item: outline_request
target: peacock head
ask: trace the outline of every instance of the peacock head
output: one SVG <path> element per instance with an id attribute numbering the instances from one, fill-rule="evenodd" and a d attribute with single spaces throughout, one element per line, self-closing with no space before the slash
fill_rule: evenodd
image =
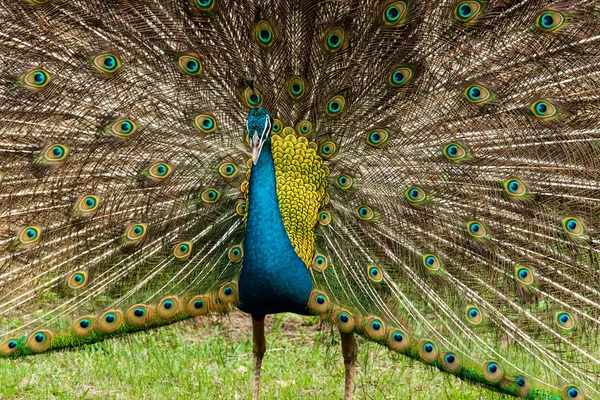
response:
<path id="1" fill-rule="evenodd" d="M 271 130 L 271 119 L 270 115 L 266 109 L 261 107 L 251 109 L 247 118 L 247 129 L 251 148 L 253 164 L 257 164 L 263 145 L 268 138 Z"/>

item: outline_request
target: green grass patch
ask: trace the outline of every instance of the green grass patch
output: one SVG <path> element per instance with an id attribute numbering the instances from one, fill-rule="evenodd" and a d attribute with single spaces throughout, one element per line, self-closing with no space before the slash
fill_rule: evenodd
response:
<path id="1" fill-rule="evenodd" d="M 250 399 L 253 364 L 250 317 L 239 312 L 233 312 L 227 316 L 202 318 L 81 347 L 73 350 L 59 351 L 15 359 L 0 359 L 0 399 Z M 333 333 L 328 326 L 321 327 L 316 317 L 301 317 L 290 314 L 267 317 L 267 352 L 263 361 L 261 399 L 343 399 L 344 381 L 344 370 L 338 335 Z M 392 352 L 381 346 L 358 338 L 359 346 L 355 399 L 506 399 L 510 398 L 480 387 L 475 386 Z"/>

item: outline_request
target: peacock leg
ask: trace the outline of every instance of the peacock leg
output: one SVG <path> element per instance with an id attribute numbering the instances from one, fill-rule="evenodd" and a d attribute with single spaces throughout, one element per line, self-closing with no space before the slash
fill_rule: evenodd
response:
<path id="1" fill-rule="evenodd" d="M 357 344 L 353 333 L 348 333 L 340 332 L 341 337 L 342 351 L 345 368 L 345 393 L 344 400 L 351 400 L 354 389 L 354 384 L 355 368 L 357 356 Z"/>
<path id="2" fill-rule="evenodd" d="M 264 316 L 255 317 L 253 314 L 252 318 L 253 332 L 253 346 L 254 366 L 254 370 L 252 394 L 252 400 L 259 400 L 260 391 L 260 374 L 262 361 L 266 348 L 266 341 L 264 331 Z"/>

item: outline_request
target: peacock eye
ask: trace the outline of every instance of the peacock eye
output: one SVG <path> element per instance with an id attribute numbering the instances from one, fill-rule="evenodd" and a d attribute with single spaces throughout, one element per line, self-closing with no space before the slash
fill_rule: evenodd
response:
<path id="1" fill-rule="evenodd" d="M 191 242 L 186 241 L 184 242 L 179 243 L 174 247 L 173 252 L 174 256 L 179 259 L 187 259 L 191 255 L 191 251 L 193 246 Z"/>
<path id="2" fill-rule="evenodd" d="M 543 12 L 537 17 L 536 22 L 536 26 L 542 31 L 546 33 L 554 32 L 564 26 L 566 22 L 565 15 L 559 12 L 551 10 L 548 10 Z"/>
<path id="3" fill-rule="evenodd" d="M 443 152 L 447 159 L 453 162 L 458 162 L 465 159 L 467 157 L 467 153 L 461 145 L 457 143 L 450 143 L 444 147 Z"/>
<path id="4" fill-rule="evenodd" d="M 366 205 L 363 205 L 356 208 L 356 213 L 358 217 L 362 220 L 366 221 L 370 221 L 374 219 L 375 218 L 375 214 L 372 208 Z"/>
<path id="5" fill-rule="evenodd" d="M 91 195 L 87 195 L 89 196 L 85 196 L 80 199 L 77 207 L 80 212 L 84 213 L 89 213 L 94 212 L 98 207 L 99 199 L 97 196 Z"/>
<path id="6" fill-rule="evenodd" d="M 512 178 L 514 179 L 509 179 L 503 182 L 504 189 L 509 196 L 514 197 L 522 197 L 530 193 L 527 187 L 520 179 Z"/>
<path id="7" fill-rule="evenodd" d="M 412 205 L 417 205 L 421 204 L 427 199 L 427 195 L 425 191 L 419 187 L 417 186 L 413 186 L 408 188 L 405 192 L 405 196 L 408 202 Z"/>
<path id="8" fill-rule="evenodd" d="M 172 171 L 172 169 L 168 164 L 164 163 L 157 163 L 155 164 L 154 164 L 148 168 L 148 174 L 151 178 L 159 180 L 165 179 L 168 175 L 169 176 Z"/>
<path id="9" fill-rule="evenodd" d="M 293 99 L 300 99 L 304 95 L 306 86 L 305 82 L 303 78 L 299 76 L 294 76 L 288 81 L 286 86 L 289 96 Z"/>
<path id="10" fill-rule="evenodd" d="M 280 131 L 282 128 L 283 124 L 281 120 L 279 119 L 274 119 L 272 123 L 272 131 L 276 133 Z"/>
<path id="11" fill-rule="evenodd" d="M 550 102 L 546 100 L 540 100 L 535 102 L 531 105 L 531 109 L 535 116 L 540 119 L 548 119 L 557 116 L 558 112 L 558 108 Z"/>
<path id="12" fill-rule="evenodd" d="M 389 140 L 390 134 L 388 130 L 384 128 L 378 128 L 370 131 L 367 135 L 366 142 L 370 145 L 374 147 L 380 148 Z"/>
<path id="13" fill-rule="evenodd" d="M 275 33 L 270 23 L 266 20 L 262 20 L 256 25 L 255 30 L 255 38 L 258 43 L 264 47 L 268 47 L 272 45 L 274 41 L 275 37 Z"/>
<path id="14" fill-rule="evenodd" d="M 79 271 L 72 273 L 67 279 L 67 285 L 72 289 L 78 289 L 86 285 L 88 278 L 88 274 L 84 271 Z"/>
<path id="15" fill-rule="evenodd" d="M 487 234 L 487 230 L 484 225 L 480 222 L 476 221 L 469 221 L 467 224 L 467 228 L 469 235 L 475 238 L 484 238 Z"/>
<path id="16" fill-rule="evenodd" d="M 464 94 L 469 102 L 476 104 L 482 104 L 490 101 L 494 99 L 495 95 L 491 90 L 487 88 L 480 84 L 473 84 L 465 90 Z"/>
<path id="17" fill-rule="evenodd" d="M 179 56 L 177 61 L 178 65 L 182 72 L 188 75 L 199 75 L 202 71 L 202 65 L 200 60 L 197 55 L 187 54 L 189 55 L 183 55 Z"/>
<path id="18" fill-rule="evenodd" d="M 194 117 L 193 121 L 193 125 L 203 133 L 210 133 L 215 131 L 217 127 L 216 119 L 211 115 L 207 114 L 199 114 Z"/>
<path id="19" fill-rule="evenodd" d="M 312 267 L 313 268 L 318 271 L 323 271 L 327 268 L 328 264 L 328 262 L 327 258 L 323 255 L 319 254 L 315 254 L 313 258 Z"/>
<path id="20" fill-rule="evenodd" d="M 228 257 L 231 262 L 237 262 L 241 260 L 243 256 L 243 250 L 242 246 L 238 245 L 235 245 L 230 248 L 228 252 Z"/>
<path id="21" fill-rule="evenodd" d="M 220 196 L 220 192 L 217 190 L 213 188 L 209 188 L 202 192 L 201 197 L 204 202 L 210 204 L 214 203 L 218 200 Z"/>
<path id="22" fill-rule="evenodd" d="M 337 96 L 332 97 L 327 103 L 326 113 L 330 116 L 334 116 L 338 115 L 344 110 L 346 103 L 346 101 L 344 97 L 340 95 L 335 95 Z"/>
<path id="23" fill-rule="evenodd" d="M 371 280 L 375 282 L 381 282 L 383 279 L 383 274 L 379 266 L 369 266 L 367 267 L 368 271 L 368 275 Z"/>
<path id="24" fill-rule="evenodd" d="M 441 266 L 441 264 L 437 256 L 430 254 L 426 254 L 424 255 L 423 256 L 423 263 L 425 267 L 426 268 L 433 271 L 439 270 Z"/>
<path id="25" fill-rule="evenodd" d="M 240 199 L 236 204 L 236 213 L 241 216 L 244 216 L 246 213 L 247 205 L 245 201 Z"/>
<path id="26" fill-rule="evenodd" d="M 206 11 L 212 9 L 214 2 L 213 0 L 192 0 L 194 5 L 195 6 L 199 9 L 203 11 Z"/>
<path id="27" fill-rule="evenodd" d="M 238 170 L 238 168 L 232 163 L 227 162 L 222 164 L 219 167 L 219 174 L 224 177 L 227 178 L 232 178 L 237 174 Z"/>
<path id="28" fill-rule="evenodd" d="M 146 236 L 146 231 L 147 225 L 145 224 L 139 223 L 141 224 L 135 224 L 129 227 L 126 232 L 126 236 L 128 240 L 133 242 L 137 242 L 144 238 L 145 234 Z"/>
<path id="29" fill-rule="evenodd" d="M 322 143 L 321 143 L 319 147 L 319 155 L 325 159 L 329 159 L 333 157 L 336 153 L 338 149 L 338 147 L 336 143 L 332 141 L 326 141 Z"/>
<path id="30" fill-rule="evenodd" d="M 555 319 L 555 321 L 559 328 L 563 329 L 568 330 L 572 329 L 575 325 L 575 321 L 573 317 L 570 313 L 566 312 L 563 311 L 556 314 Z"/>
<path id="31" fill-rule="evenodd" d="M 480 2 L 476 1 L 464 1 L 459 3 L 455 9 L 454 14 L 455 18 L 459 21 L 463 22 L 467 22 L 471 21 L 481 14 L 483 10 L 483 6 Z"/>
<path id="32" fill-rule="evenodd" d="M 137 128 L 136 124 L 131 120 L 127 119 L 120 119 L 112 124 L 111 126 L 107 128 L 108 132 L 119 137 L 127 137 L 134 133 Z"/>
<path id="33" fill-rule="evenodd" d="M 583 400 L 584 398 L 582 394 L 581 393 L 580 389 L 575 386 L 566 386 L 563 390 L 563 394 L 562 398 L 565 399 Z"/>
<path id="34" fill-rule="evenodd" d="M 96 56 L 92 58 L 92 64 L 95 68 L 101 72 L 109 73 L 113 73 L 117 71 L 120 67 L 120 62 L 116 55 L 109 53 L 103 53 Z"/>
<path id="35" fill-rule="evenodd" d="M 346 174 L 339 175 L 335 182 L 338 187 L 343 190 L 346 190 L 352 187 L 354 183 L 354 179 L 350 176 Z"/>
<path id="36" fill-rule="evenodd" d="M 389 84 L 393 87 L 400 87 L 404 86 L 412 79 L 413 75 L 413 69 L 406 67 L 401 67 L 394 69 L 390 75 L 389 80 Z"/>
<path id="37" fill-rule="evenodd" d="M 69 152 L 68 147 L 60 144 L 54 144 L 47 147 L 43 153 L 44 160 L 50 163 L 59 163 L 65 160 Z"/>
<path id="38" fill-rule="evenodd" d="M 25 75 L 24 74 L 21 78 L 24 84 L 29 87 L 33 89 L 40 89 L 44 87 L 51 81 L 51 77 L 48 72 L 40 68 L 37 68 L 27 72 Z"/>
<path id="39" fill-rule="evenodd" d="M 382 17 L 384 24 L 388 26 L 395 27 L 402 25 L 403 22 L 406 15 L 407 9 L 406 3 L 403 1 L 397 1 L 385 7 Z"/>
<path id="40" fill-rule="evenodd" d="M 257 89 L 256 88 L 252 89 L 248 86 L 244 91 L 244 97 L 245 101 L 248 106 L 253 108 L 258 107 L 262 104 L 262 96 L 261 92 Z"/>
<path id="41" fill-rule="evenodd" d="M 563 228 L 568 234 L 574 237 L 583 237 L 585 234 L 585 229 L 583 224 L 578 218 L 572 217 L 564 218 L 562 222 Z"/>
<path id="42" fill-rule="evenodd" d="M 28 226 L 21 231 L 18 237 L 19 241 L 23 244 L 31 244 L 39 240 L 41 231 L 39 227 L 33 226 Z"/>
<path id="43" fill-rule="evenodd" d="M 339 50 L 343 47 L 344 41 L 345 36 L 344 31 L 341 27 L 334 27 L 328 31 L 325 37 L 325 45 L 327 50 L 331 52 L 335 52 Z"/>
<path id="44" fill-rule="evenodd" d="M 515 276 L 518 282 L 525 285 L 530 285 L 533 283 L 534 279 L 534 275 L 532 271 L 528 268 L 523 266 L 519 266 L 515 268 Z"/>
<path id="45" fill-rule="evenodd" d="M 300 135 L 305 136 L 306 136 L 312 133 L 313 129 L 313 127 L 312 123 L 308 120 L 302 120 L 297 124 L 296 128 L 300 134 Z"/>
<path id="46" fill-rule="evenodd" d="M 483 318 L 481 313 L 479 309 L 476 307 L 472 306 L 467 308 L 466 313 L 467 320 L 471 323 L 476 325 L 481 323 Z"/>
<path id="47" fill-rule="evenodd" d="M 326 211 L 322 211 L 319 215 L 318 221 L 320 225 L 325 226 L 330 224 L 331 220 L 331 215 L 330 213 Z"/>

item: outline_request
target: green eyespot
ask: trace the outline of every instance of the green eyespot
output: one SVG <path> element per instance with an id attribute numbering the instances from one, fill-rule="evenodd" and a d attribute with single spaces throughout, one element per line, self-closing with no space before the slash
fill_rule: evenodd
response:
<path id="1" fill-rule="evenodd" d="M 345 190 L 349 189 L 353 186 L 354 182 L 354 179 L 349 175 L 345 174 L 341 174 L 336 178 L 335 183 L 337 187 L 343 190 Z"/>
<path id="2" fill-rule="evenodd" d="M 534 275 L 531 269 L 527 267 L 523 266 L 517 266 L 515 269 L 515 277 L 519 283 L 523 284 L 524 285 L 531 285 L 534 281 Z"/>
<path id="3" fill-rule="evenodd" d="M 464 92 L 464 94 L 468 101 L 475 104 L 483 104 L 491 101 L 495 98 L 495 94 L 489 89 L 480 84 L 473 84 L 467 88 Z"/>
<path id="4" fill-rule="evenodd" d="M 199 114 L 194 117 L 193 124 L 199 130 L 204 133 L 211 133 L 215 131 L 217 127 L 216 119 L 211 115 L 205 114 Z"/>
<path id="5" fill-rule="evenodd" d="M 372 208 L 366 205 L 363 205 L 356 208 L 356 215 L 362 220 L 366 221 L 370 221 L 374 220 L 375 216 L 375 214 Z"/>
<path id="6" fill-rule="evenodd" d="M 330 159 L 331 158 L 337 153 L 338 147 L 336 143 L 332 141 L 326 141 L 322 143 L 321 143 L 319 147 L 319 154 L 322 158 L 326 159 Z"/>
<path id="7" fill-rule="evenodd" d="M 381 268 L 377 266 L 368 266 L 367 268 L 368 276 L 371 281 L 379 283 L 383 280 L 383 273 Z"/>
<path id="8" fill-rule="evenodd" d="M 464 161 L 469 159 L 470 157 L 469 153 L 466 151 L 464 147 L 457 143 L 450 143 L 444 147 L 443 152 L 444 156 L 451 162 L 459 162 Z"/>
<path id="9" fill-rule="evenodd" d="M 296 129 L 301 136 L 307 136 L 311 134 L 313 130 L 313 126 L 311 122 L 308 120 L 302 120 L 296 125 Z"/>
<path id="10" fill-rule="evenodd" d="M 72 289 L 79 289 L 87 284 L 88 276 L 85 271 L 77 271 L 73 273 L 67 278 L 67 285 Z"/>
<path id="11" fill-rule="evenodd" d="M 145 236 L 147 231 L 147 224 L 143 223 L 138 223 L 140 224 L 135 224 L 130 226 L 127 230 L 126 233 L 126 237 L 129 241 L 134 242 L 138 242 L 142 240 Z"/>
<path id="12" fill-rule="evenodd" d="M 221 193 L 217 190 L 213 188 L 209 188 L 202 192 L 201 196 L 202 200 L 206 203 L 211 204 L 215 203 L 219 198 Z"/>
<path id="13" fill-rule="evenodd" d="M 454 15 L 457 20 L 463 22 L 468 22 L 472 21 L 482 13 L 483 9 L 483 3 L 476 1 L 461 1 L 456 7 L 454 11 Z"/>
<path id="14" fill-rule="evenodd" d="M 586 232 L 585 227 L 581 221 L 577 218 L 573 217 L 567 217 L 562 220 L 562 226 L 566 233 L 573 237 L 578 238 L 583 238 L 586 236 Z"/>
<path id="15" fill-rule="evenodd" d="M 162 180 L 166 178 L 171 174 L 172 170 L 172 169 L 168 164 L 164 163 L 160 162 L 162 163 L 158 163 L 151 165 L 148 169 L 148 175 L 153 179 L 158 180 Z"/>
<path id="16" fill-rule="evenodd" d="M 244 91 L 244 99 L 248 107 L 255 108 L 255 107 L 259 107 L 262 103 L 263 99 L 261 91 L 256 88 L 256 87 L 253 89 L 249 87 L 247 87 Z"/>
<path id="17" fill-rule="evenodd" d="M 413 74 L 413 70 L 408 67 L 398 67 L 392 71 L 389 77 L 388 81 L 391 86 L 396 88 L 404 86 L 412 80 Z"/>
<path id="18" fill-rule="evenodd" d="M 423 257 L 423 264 L 425 268 L 432 271 L 436 271 L 440 269 L 442 264 L 441 263 L 438 257 L 432 254 L 424 254 Z"/>
<path id="19" fill-rule="evenodd" d="M 486 237 L 488 233 L 486 228 L 484 224 L 478 221 L 471 221 L 467 222 L 467 230 L 469 235 L 474 238 L 478 239 L 482 239 Z"/>
<path id="20" fill-rule="evenodd" d="M 99 203 L 99 197 L 92 195 L 86 195 L 79 200 L 77 204 L 77 208 L 80 212 L 85 214 L 92 213 L 97 210 Z"/>
<path id="21" fill-rule="evenodd" d="M 336 52 L 343 48 L 345 44 L 344 42 L 345 36 L 343 28 L 339 27 L 334 27 L 327 32 L 325 36 L 325 46 L 328 51 L 332 52 Z"/>
<path id="22" fill-rule="evenodd" d="M 474 325 L 477 325 L 481 323 L 483 319 L 483 316 L 481 312 L 477 307 L 473 306 L 469 306 L 466 310 L 466 317 L 469 322 Z"/>
<path id="23" fill-rule="evenodd" d="M 179 259 L 186 259 L 190 257 L 193 246 L 194 245 L 190 242 L 186 241 L 179 243 L 174 247 L 173 252 L 174 256 Z"/>
<path id="24" fill-rule="evenodd" d="M 212 9 L 214 5 L 214 0 L 190 0 L 191 3 L 193 7 L 201 11 L 208 11 Z"/>
<path id="25" fill-rule="evenodd" d="M 272 128 L 271 128 L 274 133 L 276 133 L 280 132 L 283 126 L 283 122 L 279 119 L 273 119 L 272 126 Z"/>
<path id="26" fill-rule="evenodd" d="M 391 27 L 403 26 L 407 11 L 407 4 L 403 1 L 396 1 L 386 6 L 383 11 L 382 16 L 383 21 L 385 25 Z"/>
<path id="27" fill-rule="evenodd" d="M 559 111 L 557 107 L 548 100 L 540 100 L 533 103 L 530 108 L 534 115 L 538 118 L 543 120 L 552 118 L 558 116 Z"/>
<path id="28" fill-rule="evenodd" d="M 245 201 L 241 199 L 237 201 L 236 206 L 236 213 L 241 216 L 245 216 L 246 215 L 247 205 Z"/>
<path id="29" fill-rule="evenodd" d="M 32 89 L 40 89 L 48 85 L 48 84 L 52 79 L 51 75 L 45 70 L 40 68 L 36 68 L 27 72 L 21 76 L 20 81 L 28 87 Z"/>
<path id="30" fill-rule="evenodd" d="M 234 245 L 236 246 L 231 247 L 228 252 L 228 257 L 231 262 L 236 262 L 240 261 L 243 257 L 243 250 L 242 246 L 238 245 Z"/>
<path id="31" fill-rule="evenodd" d="M 19 240 L 21 244 L 28 245 L 36 242 L 39 240 L 41 231 L 39 227 L 35 226 L 28 226 L 21 231 L 18 236 L 18 240 Z"/>
<path id="32" fill-rule="evenodd" d="M 114 123 L 105 129 L 109 133 L 119 137 L 127 137 L 133 134 L 137 130 L 137 126 L 132 120 L 128 119 L 121 119 L 114 122 Z"/>
<path id="33" fill-rule="evenodd" d="M 235 177 L 238 171 L 238 169 L 233 163 L 227 162 L 222 164 L 219 167 L 219 174 L 224 177 L 229 179 Z"/>
<path id="34" fill-rule="evenodd" d="M 274 41 L 275 37 L 275 33 L 270 23 L 266 20 L 262 20 L 256 25 L 255 30 L 255 39 L 260 45 L 264 47 L 268 47 L 272 45 Z"/>
<path id="35" fill-rule="evenodd" d="M 92 65 L 96 69 L 101 72 L 111 74 L 117 71 L 121 67 L 120 61 L 117 56 L 111 53 L 102 53 L 95 56 L 91 59 Z"/>
<path id="36" fill-rule="evenodd" d="M 319 213 L 318 221 L 320 225 L 325 226 L 329 225 L 331 222 L 331 220 L 332 218 L 330 213 L 326 211 L 323 211 Z"/>
<path id="37" fill-rule="evenodd" d="M 515 178 L 511 178 L 504 181 L 503 185 L 506 192 L 510 197 L 517 198 L 522 198 L 530 194 L 528 187 L 519 179 Z"/>
<path id="38" fill-rule="evenodd" d="M 331 98 L 330 99 L 327 103 L 326 110 L 327 115 L 332 116 L 336 116 L 340 114 L 345 108 L 346 104 L 346 101 L 344 97 L 340 95 L 336 95 Z"/>
<path id="39" fill-rule="evenodd" d="M 43 153 L 43 157 L 45 161 L 51 164 L 63 162 L 66 158 L 69 153 L 69 148 L 63 145 L 59 144 L 53 144 L 45 148 Z"/>
<path id="40" fill-rule="evenodd" d="M 177 62 L 179 67 L 182 72 L 188 75 L 199 75 L 202 71 L 202 65 L 199 56 L 195 54 L 185 54 L 180 56 L 179 55 Z"/>
<path id="41" fill-rule="evenodd" d="M 327 259 L 324 255 L 320 254 L 317 253 L 313 258 L 312 267 L 314 269 L 321 272 L 323 271 L 327 268 L 328 264 L 328 260 Z"/>
<path id="42" fill-rule="evenodd" d="M 566 20 L 566 16 L 558 11 L 551 10 L 547 10 L 538 15 L 536 20 L 536 24 L 537 28 L 546 33 L 554 32 L 565 26 Z"/>
<path id="43" fill-rule="evenodd" d="M 380 148 L 384 146 L 390 137 L 390 131 L 385 128 L 376 128 L 369 131 L 366 138 L 366 143 L 371 146 L 378 148 Z"/>
<path id="44" fill-rule="evenodd" d="M 405 190 L 405 197 L 410 205 L 416 206 L 424 203 L 427 199 L 427 194 L 424 190 L 417 186 L 412 186 Z"/>
<path id="45" fill-rule="evenodd" d="M 296 100 L 302 98 L 306 91 L 306 84 L 303 78 L 299 76 L 294 76 L 286 83 L 286 88 L 288 93 L 291 98 Z"/>

